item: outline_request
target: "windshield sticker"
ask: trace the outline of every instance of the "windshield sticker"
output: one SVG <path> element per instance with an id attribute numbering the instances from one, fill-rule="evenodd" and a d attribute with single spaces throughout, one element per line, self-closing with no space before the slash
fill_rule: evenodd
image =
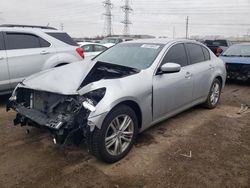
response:
<path id="1" fill-rule="evenodd" d="M 143 48 L 148 48 L 157 50 L 160 46 L 158 45 L 144 44 L 140 47 Z"/>

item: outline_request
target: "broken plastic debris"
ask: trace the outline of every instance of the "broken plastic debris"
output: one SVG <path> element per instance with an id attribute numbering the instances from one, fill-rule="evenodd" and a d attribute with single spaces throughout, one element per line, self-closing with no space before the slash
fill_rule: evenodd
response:
<path id="1" fill-rule="evenodd" d="M 190 151 L 189 155 L 184 154 L 180 154 L 180 155 L 185 157 L 190 158 L 192 157 L 192 151 Z"/>
<path id="2" fill-rule="evenodd" d="M 248 105 L 246 104 L 241 104 L 240 110 L 237 112 L 237 114 L 241 114 L 247 111 L 248 109 Z"/>

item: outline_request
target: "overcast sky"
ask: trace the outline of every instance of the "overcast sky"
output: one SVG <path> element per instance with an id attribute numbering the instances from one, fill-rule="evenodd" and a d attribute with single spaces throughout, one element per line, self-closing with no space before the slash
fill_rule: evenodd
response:
<path id="1" fill-rule="evenodd" d="M 131 6 L 134 10 L 130 17 L 132 24 L 130 27 L 130 34 L 149 34 L 157 36 L 164 36 L 173 37 L 173 32 L 175 27 L 175 37 L 181 37 L 185 36 L 185 19 L 189 15 L 189 35 L 199 35 L 203 36 L 210 35 L 238 36 L 245 35 L 250 33 L 250 0 L 130 0 Z M 60 23 L 64 23 L 64 30 L 74 37 L 91 36 L 102 35 L 104 31 L 104 16 L 102 15 L 105 11 L 102 2 L 105 0 L 0 0 L 0 23 L 47 25 L 48 24 L 55 27 L 60 28 Z M 110 0 L 113 4 L 112 15 L 113 13 L 113 34 L 122 34 L 124 26 L 120 23 L 124 17 L 120 7 L 125 3 L 121 0 Z"/>

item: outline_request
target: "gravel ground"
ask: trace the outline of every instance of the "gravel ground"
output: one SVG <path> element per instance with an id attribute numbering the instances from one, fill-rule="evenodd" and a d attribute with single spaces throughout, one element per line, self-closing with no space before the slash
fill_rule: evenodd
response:
<path id="1" fill-rule="evenodd" d="M 53 144 L 50 135 L 46 132 L 33 128 L 30 129 L 30 134 L 26 134 L 26 128 L 12 126 L 12 121 L 16 112 L 5 112 L 5 106 L 8 96 L 1 96 L 0 102 L 0 187 L 29 187 L 33 188 L 50 187 L 56 188 L 63 187 L 68 187 L 72 188 L 79 187 L 146 187 L 250 187 L 250 109 L 244 113 L 238 114 L 241 104 L 248 104 L 250 107 L 250 85 L 239 83 L 228 83 L 224 91 L 219 106 L 213 110 L 208 110 L 198 106 L 159 124 L 139 135 L 136 144 L 127 157 L 120 161 L 114 164 L 105 164 L 97 160 L 88 153 L 85 145 L 67 147 L 63 149 Z"/>

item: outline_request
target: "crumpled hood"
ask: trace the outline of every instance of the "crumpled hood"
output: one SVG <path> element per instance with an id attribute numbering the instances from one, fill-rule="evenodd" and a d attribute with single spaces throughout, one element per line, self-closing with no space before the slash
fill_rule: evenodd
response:
<path id="1" fill-rule="evenodd" d="M 37 90 L 45 91 L 67 95 L 71 95 L 78 94 L 77 90 L 82 82 L 89 72 L 92 67 L 94 66 L 95 62 L 93 61 L 78 61 L 80 62 L 71 63 L 71 64 L 60 67 L 55 68 L 43 71 L 33 75 L 25 79 L 22 83 L 23 87 L 32 89 Z"/>
<path id="2" fill-rule="evenodd" d="M 220 57 L 225 63 L 229 63 L 244 64 L 250 64 L 250 57 L 232 57 L 220 56 Z"/>

